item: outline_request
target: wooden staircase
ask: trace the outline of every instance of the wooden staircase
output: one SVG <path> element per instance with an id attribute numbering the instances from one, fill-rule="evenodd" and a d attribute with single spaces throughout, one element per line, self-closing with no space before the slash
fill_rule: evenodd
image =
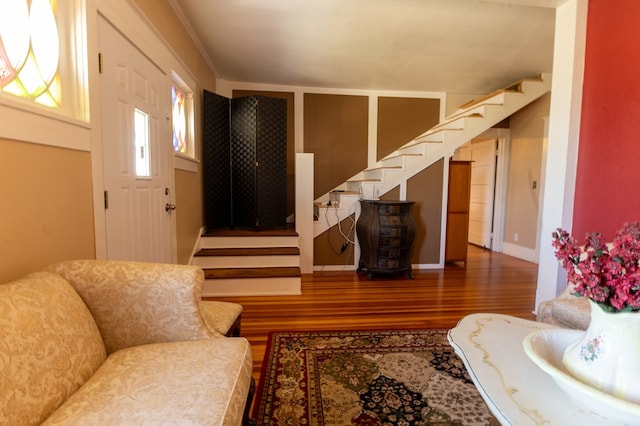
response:
<path id="1" fill-rule="evenodd" d="M 202 293 L 203 297 L 235 296 L 246 295 L 296 295 L 301 293 L 300 251 L 298 247 L 298 234 L 292 229 L 285 230 L 256 231 L 238 230 L 224 230 L 205 233 L 201 236 L 200 248 L 194 256 L 192 264 L 202 267 L 205 275 L 205 281 Z"/>

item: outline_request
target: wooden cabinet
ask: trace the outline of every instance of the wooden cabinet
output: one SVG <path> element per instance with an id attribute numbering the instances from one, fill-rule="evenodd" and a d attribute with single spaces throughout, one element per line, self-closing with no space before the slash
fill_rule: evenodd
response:
<path id="1" fill-rule="evenodd" d="M 463 262 L 466 268 L 468 241 L 471 176 L 471 161 L 450 161 L 449 166 L 448 198 L 447 209 L 446 239 L 445 250 L 445 262 Z"/>
<path id="2" fill-rule="evenodd" d="M 367 278 L 371 279 L 373 273 L 395 273 L 407 271 L 410 278 L 414 277 L 412 272 L 411 261 L 413 245 L 415 239 L 416 227 L 412 214 L 413 201 L 391 201 L 361 200 L 361 213 L 356 225 L 356 229 L 361 251 L 358 271 L 366 271 Z"/>

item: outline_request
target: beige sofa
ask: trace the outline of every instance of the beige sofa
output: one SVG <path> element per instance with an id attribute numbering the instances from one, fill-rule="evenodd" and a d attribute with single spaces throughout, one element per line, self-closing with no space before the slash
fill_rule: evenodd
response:
<path id="1" fill-rule="evenodd" d="M 537 321 L 555 325 L 566 328 L 581 329 L 586 329 L 590 322 L 590 306 L 587 298 L 573 295 L 573 285 L 568 285 L 563 292 L 554 299 L 540 303 L 537 310 Z"/>
<path id="2" fill-rule="evenodd" d="M 0 424 L 15 425 L 47 424 L 110 425 L 135 424 L 163 425 L 238 425 L 249 420 L 246 415 L 252 396 L 252 359 L 250 346 L 244 338 L 222 336 L 238 318 L 237 305 L 200 301 L 203 271 L 193 266 L 104 261 L 71 261 L 54 265 L 46 270 L 0 286 Z"/>

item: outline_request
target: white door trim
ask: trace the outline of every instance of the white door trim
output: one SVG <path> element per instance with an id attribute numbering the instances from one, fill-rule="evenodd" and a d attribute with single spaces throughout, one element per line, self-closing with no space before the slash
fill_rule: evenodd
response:
<path id="1" fill-rule="evenodd" d="M 496 182 L 494 200 L 493 235 L 492 246 L 492 250 L 496 252 L 504 252 L 504 228 L 507 192 L 508 176 L 508 172 L 511 144 L 510 129 L 494 129 L 498 140 L 496 172 Z"/>
<path id="2" fill-rule="evenodd" d="M 497 139 L 497 157 L 495 175 L 495 186 L 493 204 L 493 233 L 491 246 L 491 250 L 495 252 L 503 252 L 504 248 L 504 226 L 506 205 L 507 187 L 507 175 L 509 160 L 511 142 L 510 133 L 510 129 L 504 128 L 491 128 L 478 136 L 478 138 Z"/>
<path id="3" fill-rule="evenodd" d="M 91 153 L 92 163 L 95 247 L 97 259 L 107 259 L 106 218 L 104 207 L 104 191 L 102 131 L 100 112 L 98 54 L 98 17 L 101 16 L 122 33 L 167 75 L 167 91 L 171 86 L 171 72 L 175 70 L 195 81 L 193 76 L 177 57 L 166 42 L 149 22 L 144 15 L 132 2 L 125 0 L 95 0 L 87 3 L 87 48 L 89 52 L 90 93 L 92 94 L 90 102 L 92 129 L 92 144 Z M 172 263 L 177 263 L 176 219 L 173 214 L 171 224 Z M 174 156 L 170 156 L 168 183 L 171 194 L 175 194 L 175 163 Z"/>

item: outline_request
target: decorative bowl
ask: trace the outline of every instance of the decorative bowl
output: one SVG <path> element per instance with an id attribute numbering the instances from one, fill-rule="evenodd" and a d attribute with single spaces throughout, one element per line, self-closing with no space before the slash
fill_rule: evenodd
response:
<path id="1" fill-rule="evenodd" d="M 542 370 L 549 375 L 562 390 L 577 404 L 610 420 L 628 424 L 636 425 L 640 424 L 640 405 L 617 398 L 582 382 L 571 376 L 562 363 L 563 355 L 566 347 L 577 340 L 583 335 L 584 331 L 561 329 L 548 329 L 532 332 L 523 339 L 523 348 L 528 357 Z"/>

